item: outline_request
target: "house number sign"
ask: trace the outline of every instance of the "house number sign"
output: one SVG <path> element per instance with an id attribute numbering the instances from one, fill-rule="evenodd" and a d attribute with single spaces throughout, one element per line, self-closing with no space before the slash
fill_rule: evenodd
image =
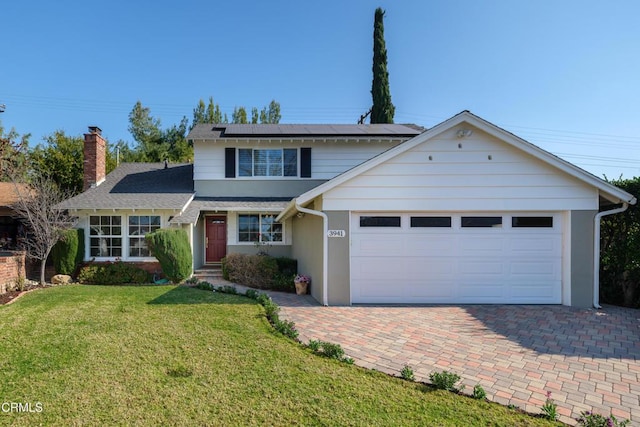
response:
<path id="1" fill-rule="evenodd" d="M 328 230 L 328 237 L 345 237 L 346 235 L 346 231 L 344 230 Z"/>

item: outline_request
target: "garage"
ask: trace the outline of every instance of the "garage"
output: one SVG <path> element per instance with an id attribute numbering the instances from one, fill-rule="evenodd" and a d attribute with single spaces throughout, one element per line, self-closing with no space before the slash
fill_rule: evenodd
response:
<path id="1" fill-rule="evenodd" d="M 431 303 L 560 304 L 562 300 L 563 213 L 559 212 L 472 213 L 422 213 L 356 212 L 351 214 L 351 249 L 350 253 L 351 303 Z"/>

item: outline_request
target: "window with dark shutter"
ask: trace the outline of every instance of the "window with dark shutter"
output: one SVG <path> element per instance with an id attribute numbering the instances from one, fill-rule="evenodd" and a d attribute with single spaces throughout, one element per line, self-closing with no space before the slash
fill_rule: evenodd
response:
<path id="1" fill-rule="evenodd" d="M 236 165 L 235 156 L 236 148 L 225 148 L 225 178 L 236 178 Z"/>
<path id="2" fill-rule="evenodd" d="M 300 149 L 300 178 L 311 178 L 311 147 L 304 147 Z"/>

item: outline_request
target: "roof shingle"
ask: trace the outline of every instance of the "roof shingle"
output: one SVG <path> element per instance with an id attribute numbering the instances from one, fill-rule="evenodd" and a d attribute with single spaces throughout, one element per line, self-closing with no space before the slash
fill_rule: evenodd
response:
<path id="1" fill-rule="evenodd" d="M 165 169 L 163 163 L 124 163 L 108 175 L 103 183 L 61 203 L 61 208 L 72 209 L 182 209 L 194 195 L 193 186 L 193 164 L 174 164 Z"/>

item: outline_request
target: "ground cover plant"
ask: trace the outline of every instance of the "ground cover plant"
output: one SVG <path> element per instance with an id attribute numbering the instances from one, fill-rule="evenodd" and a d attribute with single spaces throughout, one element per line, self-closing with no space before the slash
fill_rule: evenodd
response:
<path id="1" fill-rule="evenodd" d="M 0 425 L 335 425 L 542 426 L 558 424 L 510 410 L 499 405 L 476 400 L 314 355 L 311 350 L 277 333 L 266 319 L 264 307 L 254 300 L 242 296 L 176 286 L 151 286 L 147 287 L 70 285 L 38 290 L 23 296 L 13 304 L 0 307 L 0 373 L 0 395 L 5 402 L 41 404 L 41 412 L 0 412 Z"/>

